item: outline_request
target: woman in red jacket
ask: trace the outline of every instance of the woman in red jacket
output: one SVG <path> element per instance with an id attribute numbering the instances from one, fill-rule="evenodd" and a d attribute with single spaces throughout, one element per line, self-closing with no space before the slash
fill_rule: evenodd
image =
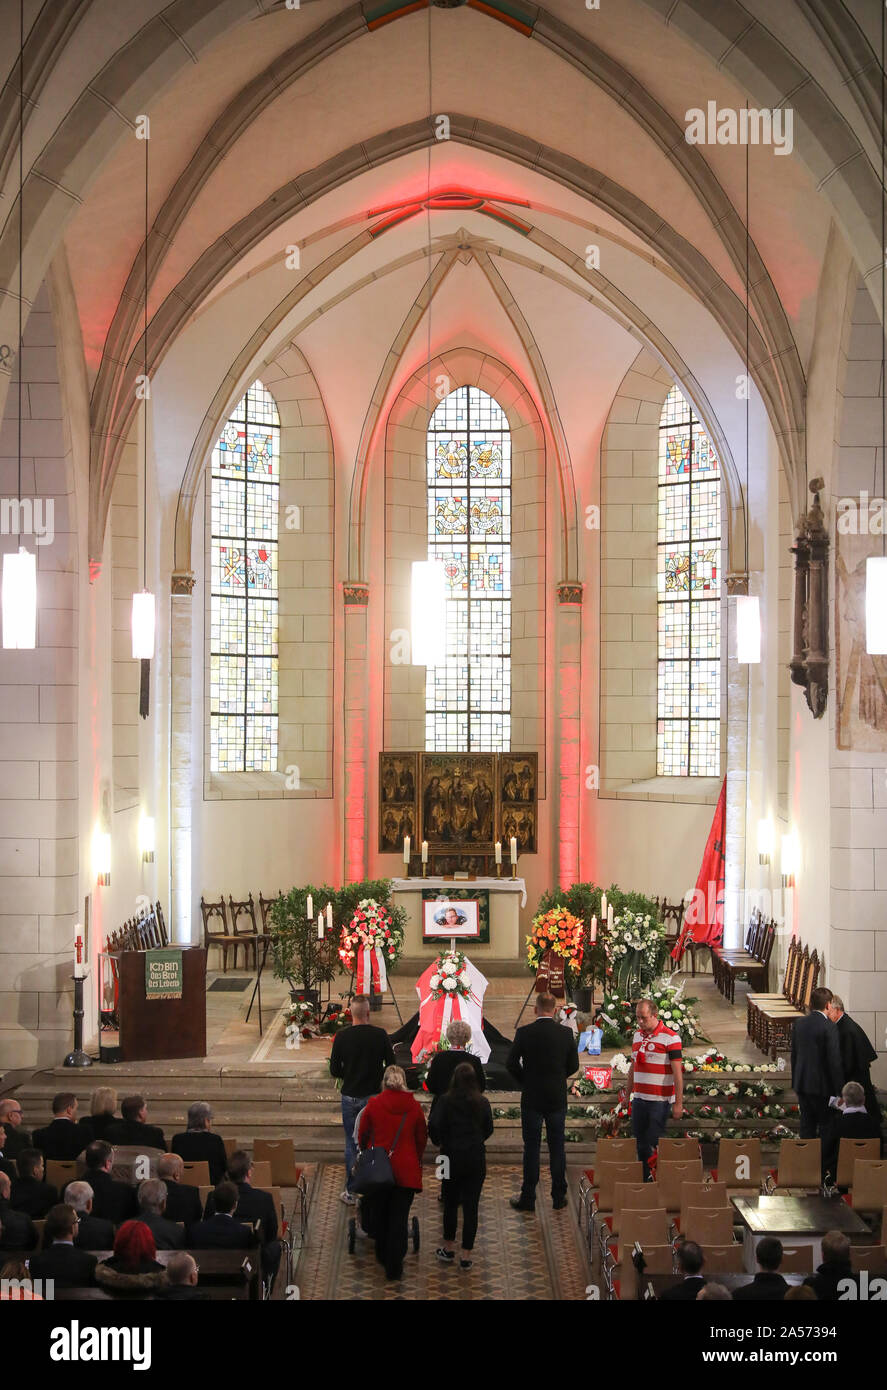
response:
<path id="1" fill-rule="evenodd" d="M 385 1266 L 386 1279 L 397 1280 L 402 1278 L 404 1257 L 407 1249 L 409 1212 L 415 1192 L 422 1190 L 422 1157 L 427 1141 L 427 1129 L 423 1110 L 408 1089 L 404 1072 L 399 1066 L 389 1066 L 384 1073 L 381 1093 L 370 1099 L 360 1116 L 358 1135 L 360 1148 L 382 1147 L 391 1152 L 391 1163 L 396 1185 L 373 1194 L 369 1201 L 371 1205 L 371 1230 L 375 1239 L 376 1259 Z"/>

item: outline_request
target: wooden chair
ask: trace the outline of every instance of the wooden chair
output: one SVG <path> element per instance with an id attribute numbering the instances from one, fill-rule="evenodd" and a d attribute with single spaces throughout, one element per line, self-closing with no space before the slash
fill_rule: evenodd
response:
<path id="1" fill-rule="evenodd" d="M 260 1162 L 267 1162 L 270 1172 L 270 1182 L 281 1187 L 297 1187 L 303 1180 L 304 1168 L 295 1162 L 295 1146 L 291 1138 L 276 1140 L 255 1140 L 252 1147 L 254 1165 Z M 620 1141 L 616 1143 L 627 1142 L 634 1148 L 634 1141 Z"/>
<path id="2" fill-rule="evenodd" d="M 66 1160 L 58 1160 L 48 1159 L 45 1165 L 45 1181 L 55 1187 L 60 1194 L 68 1183 L 79 1178 L 85 1169 L 85 1165 L 80 1159 Z"/>
<path id="3" fill-rule="evenodd" d="M 663 1206 L 671 1213 L 678 1213 L 681 1209 L 683 1185 L 692 1183 L 702 1185 L 703 1170 L 701 1156 L 691 1160 L 661 1162 L 657 1165 L 655 1186 L 659 1189 Z"/>
<path id="4" fill-rule="evenodd" d="M 787 950 L 782 992 L 771 994 L 750 990 L 746 998 L 747 1016 L 747 1035 L 760 1047 L 759 1031 L 761 1023 L 759 1015 L 760 1009 L 772 1005 L 777 1005 L 784 1001 L 787 1006 L 795 1007 L 795 992 L 797 988 L 801 961 L 801 944 L 797 937 L 793 937 Z"/>
<path id="5" fill-rule="evenodd" d="M 880 1161 L 881 1143 L 880 1138 L 864 1139 L 844 1138 L 840 1139 L 836 1184 L 839 1188 L 852 1189 L 854 1184 L 856 1163 L 861 1160 Z"/>
<path id="6" fill-rule="evenodd" d="M 760 1139 L 722 1139 L 719 1144 L 717 1167 L 712 1170 L 718 1181 L 726 1184 L 728 1192 L 753 1190 L 759 1192 L 761 1188 L 762 1161 Z M 748 1176 L 739 1176 L 747 1172 Z"/>
<path id="7" fill-rule="evenodd" d="M 37 1249 L 43 1249 L 43 1235 L 46 1218 L 41 1218 L 39 1219 L 34 1219 L 32 1223 L 37 1233 Z"/>
<path id="8" fill-rule="evenodd" d="M 224 1138 L 223 1142 L 224 1144 L 227 1157 L 230 1158 L 233 1153 L 243 1147 L 237 1138 Z"/>
<path id="9" fill-rule="evenodd" d="M 141 1173 L 144 1157 L 149 1159 L 149 1174 L 152 1179 L 157 1177 L 157 1163 L 165 1151 L 152 1147 L 133 1145 L 117 1145 L 113 1147 L 111 1176 L 116 1180 L 134 1185 L 144 1179 L 135 1177 L 137 1163 Z"/>
<path id="10" fill-rule="evenodd" d="M 155 913 L 160 931 L 161 945 L 165 947 L 169 945 L 169 934 L 159 899 L 155 904 Z"/>
<path id="11" fill-rule="evenodd" d="M 850 1251 L 851 1264 L 854 1271 L 858 1272 L 865 1270 L 879 1277 L 887 1277 L 887 1249 L 883 1245 L 851 1246 Z"/>
<path id="12" fill-rule="evenodd" d="M 205 1212 L 207 1202 L 209 1197 L 213 1190 L 213 1186 L 201 1184 L 199 1187 L 199 1194 L 202 1212 Z"/>
<path id="13" fill-rule="evenodd" d="M 705 1263 L 703 1273 L 707 1277 L 715 1276 L 719 1274 L 740 1274 L 744 1272 L 744 1252 L 741 1243 L 723 1243 L 704 1246 Z"/>
<path id="14" fill-rule="evenodd" d="M 857 1158 L 854 1165 L 853 1176 L 853 1185 L 850 1196 L 850 1202 L 854 1210 L 861 1212 L 879 1212 L 887 1208 L 887 1160 L 863 1158 Z"/>
<path id="15" fill-rule="evenodd" d="M 224 899 L 222 898 L 217 902 L 206 902 L 202 896 L 200 904 L 203 924 L 204 944 L 209 960 L 209 951 L 212 946 L 218 947 L 222 952 L 223 964 L 223 973 L 227 973 L 228 953 L 233 947 L 234 957 L 234 968 L 237 969 L 237 947 L 239 943 L 238 937 L 229 930 Z"/>
<path id="16" fill-rule="evenodd" d="M 280 890 L 276 898 L 265 898 L 260 892 L 258 900 L 261 924 L 261 934 L 266 935 L 271 935 L 272 925 L 270 915 L 271 909 L 276 901 L 283 896 Z"/>
<path id="17" fill-rule="evenodd" d="M 813 1246 L 805 1246 L 789 1247 L 783 1241 L 783 1254 L 779 1272 L 785 1274 L 810 1274 L 814 1273 Z"/>
<path id="18" fill-rule="evenodd" d="M 183 1163 L 183 1172 L 181 1180 L 183 1184 L 198 1187 L 207 1186 L 211 1187 L 209 1165 L 206 1160 L 196 1161 L 185 1161 Z"/>
<path id="19" fill-rule="evenodd" d="M 734 1213 L 730 1205 L 723 1207 L 708 1206 L 700 1208 L 687 1208 L 682 1223 L 682 1233 L 687 1241 L 694 1241 L 702 1246 L 707 1256 L 709 1246 L 728 1246 L 732 1243 L 733 1235 Z"/>
<path id="20" fill-rule="evenodd" d="M 753 966 L 758 962 L 763 918 L 759 909 L 754 907 L 751 911 L 743 948 L 733 948 L 715 947 L 712 951 L 713 975 L 718 989 L 726 997 L 730 997 L 731 990 L 735 985 L 735 973 L 731 984 L 731 972 L 735 971 L 741 973 L 745 966 Z"/>
<path id="21" fill-rule="evenodd" d="M 661 1195 L 653 1183 L 621 1183 L 616 1183 L 614 1196 L 612 1218 L 608 1225 L 611 1232 L 616 1235 L 619 1231 L 623 1210 L 665 1210 L 662 1203 Z"/>
<path id="22" fill-rule="evenodd" d="M 605 1136 L 597 1139 L 596 1143 L 594 1164 L 598 1165 L 603 1162 L 632 1161 L 636 1159 L 637 1153 L 636 1141 L 632 1138 L 622 1138 Z M 592 1187 L 595 1183 L 595 1166 L 585 1170 L 585 1176 Z"/>
<path id="23" fill-rule="evenodd" d="M 254 1154 L 252 1162 L 252 1168 L 251 1185 L 260 1190 L 269 1190 L 273 1184 L 271 1165 L 267 1160 L 261 1159 L 257 1160 Z"/>
<path id="24" fill-rule="evenodd" d="M 683 1183 L 681 1189 L 679 1226 L 683 1231 L 689 1210 L 711 1208 L 732 1210 L 730 1203 L 726 1184 L 721 1182 L 688 1181 Z"/>
<path id="25" fill-rule="evenodd" d="M 673 1274 L 675 1270 L 673 1244 L 652 1245 L 641 1241 L 645 1270 L 643 1275 L 639 1275 L 634 1266 L 631 1256 L 631 1249 L 627 1249 L 627 1257 L 622 1262 L 619 1279 L 613 1286 L 614 1296 L 623 1301 L 638 1299 L 646 1286 L 645 1281 L 647 1275 L 658 1275 Z"/>
<path id="26" fill-rule="evenodd" d="M 658 1163 L 678 1161 L 685 1161 L 700 1158 L 701 1152 L 698 1140 L 687 1138 L 674 1138 L 664 1137 L 659 1140 L 658 1151 Z"/>
<path id="27" fill-rule="evenodd" d="M 255 906 L 251 892 L 246 900 L 237 902 L 229 895 L 230 920 L 234 936 L 244 947 L 245 955 L 245 967 L 249 969 L 250 954 L 257 969 L 258 928 L 256 923 Z"/>
<path id="28" fill-rule="evenodd" d="M 822 1184 L 821 1167 L 821 1140 L 817 1139 L 786 1139 L 781 1142 L 776 1185 L 779 1190 L 799 1189 L 804 1193 L 818 1192 Z"/>
<path id="29" fill-rule="evenodd" d="M 814 949 L 810 954 L 806 963 L 806 974 L 802 966 L 800 992 L 797 1008 L 769 1007 L 759 1010 L 764 1022 L 765 1051 L 775 1060 L 778 1050 L 787 1050 L 790 1046 L 792 1029 L 795 1021 L 804 1016 L 809 1008 L 811 995 L 818 982 L 820 967 L 818 952 Z"/>
<path id="30" fill-rule="evenodd" d="M 643 1169 L 640 1160 L 635 1159 L 630 1161 L 600 1163 L 596 1170 L 597 1187 L 594 1198 L 595 1211 L 606 1214 L 612 1213 L 616 1183 L 630 1183 L 641 1184 L 643 1180 Z"/>
<path id="31" fill-rule="evenodd" d="M 669 1241 L 668 1216 L 664 1210 L 655 1208 L 639 1209 L 629 1208 L 622 1211 L 617 1247 L 617 1263 L 625 1267 L 630 1261 L 632 1248 L 636 1242 L 643 1246 L 665 1246 Z"/>

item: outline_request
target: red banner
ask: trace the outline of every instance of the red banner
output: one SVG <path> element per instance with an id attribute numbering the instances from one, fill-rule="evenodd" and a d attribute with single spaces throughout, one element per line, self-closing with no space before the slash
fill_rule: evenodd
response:
<path id="1" fill-rule="evenodd" d="M 714 946 L 720 944 L 723 936 L 724 924 L 726 785 L 725 777 L 721 790 L 692 900 L 685 911 L 681 933 L 671 954 L 676 963 L 680 963 L 688 938 Z"/>

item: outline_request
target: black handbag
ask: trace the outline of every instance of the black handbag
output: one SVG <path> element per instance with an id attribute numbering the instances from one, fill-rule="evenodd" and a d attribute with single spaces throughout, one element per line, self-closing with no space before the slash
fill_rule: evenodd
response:
<path id="1" fill-rule="evenodd" d="M 395 1178 L 390 1160 L 401 1134 L 406 1118 L 405 1113 L 402 1118 L 390 1150 L 373 1145 L 359 1151 L 352 1171 L 351 1190 L 361 1195 L 367 1195 L 395 1186 Z"/>

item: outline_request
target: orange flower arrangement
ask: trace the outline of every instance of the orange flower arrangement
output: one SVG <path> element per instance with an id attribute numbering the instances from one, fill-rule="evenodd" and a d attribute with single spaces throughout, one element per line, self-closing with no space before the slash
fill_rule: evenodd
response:
<path id="1" fill-rule="evenodd" d="M 527 960 L 530 968 L 536 972 L 546 950 L 552 949 L 565 960 L 567 970 L 578 972 L 581 966 L 584 946 L 584 923 L 565 908 L 557 906 L 533 919 L 531 934 L 527 938 Z"/>

